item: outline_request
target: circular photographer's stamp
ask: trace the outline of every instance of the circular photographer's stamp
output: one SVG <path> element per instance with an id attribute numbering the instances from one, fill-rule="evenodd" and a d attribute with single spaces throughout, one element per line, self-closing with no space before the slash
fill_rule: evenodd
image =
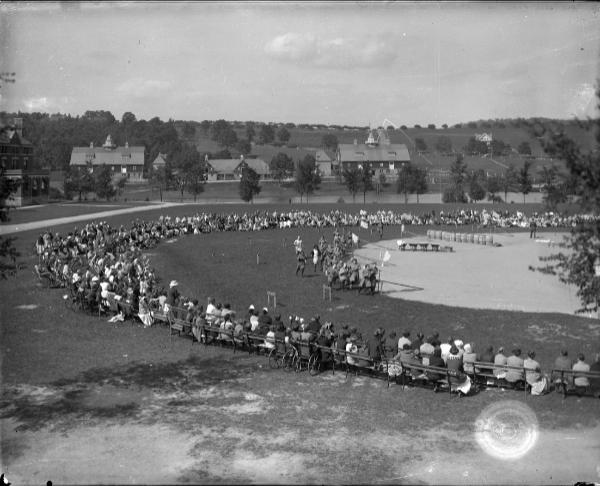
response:
<path id="1" fill-rule="evenodd" d="M 532 409 L 523 403 L 515 400 L 505 400 L 486 407 L 478 417 L 475 423 L 475 439 L 482 449 L 488 454 L 498 459 L 511 460 L 521 458 L 535 445 L 538 437 L 538 422 L 535 414 Z"/>

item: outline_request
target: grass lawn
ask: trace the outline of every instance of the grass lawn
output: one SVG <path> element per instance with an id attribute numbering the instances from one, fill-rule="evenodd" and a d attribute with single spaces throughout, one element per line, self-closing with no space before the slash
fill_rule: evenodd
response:
<path id="1" fill-rule="evenodd" d="M 486 391 L 462 400 L 420 389 L 408 389 L 363 377 L 347 377 L 342 372 L 314 377 L 269 369 L 265 358 L 190 343 L 188 339 L 169 336 L 166 327 L 146 328 L 67 311 L 62 302 L 62 290 L 41 289 L 30 270 L 23 270 L 16 278 L 0 282 L 2 393 L 0 404 L 2 463 L 11 467 L 11 480 L 31 483 L 49 479 L 66 483 L 137 482 L 237 483 L 242 482 L 431 483 L 568 482 L 588 477 L 594 466 L 580 452 L 564 463 L 555 455 L 561 438 L 575 434 L 581 442 L 587 440 L 583 432 L 598 424 L 598 400 L 571 398 L 565 400 L 558 394 L 526 398 L 519 392 Z M 575 316 L 468 309 L 334 291 L 332 303 L 321 301 L 322 276 L 307 268 L 305 279 L 294 276 L 295 258 L 291 243 L 299 233 L 308 249 L 319 239 L 318 229 L 296 229 L 246 233 L 218 233 L 183 237 L 157 246 L 149 255 L 165 285 L 176 277 L 183 295 L 198 297 L 203 304 L 209 295 L 243 313 L 249 304 L 266 306 L 266 290 L 277 291 L 278 313 L 293 314 L 357 326 L 368 337 L 379 325 L 387 330 L 439 331 L 442 338 L 452 335 L 478 344 L 535 349 L 543 368 L 548 369 L 563 345 L 574 355 L 582 349 L 590 357 L 597 347 L 597 322 Z M 534 412 L 543 433 L 535 459 L 510 464 L 489 459 L 472 440 L 475 421 L 485 408 L 505 399 L 526 403 Z M 193 205 L 143 213 L 144 218 L 190 213 Z M 470 473 L 469 480 L 449 475 L 448 468 L 436 469 L 436 464 L 452 464 Z M 32 247 L 34 232 L 18 235 L 24 251 Z M 110 218 L 111 224 L 127 224 L 132 215 Z M 399 237 L 399 228 L 388 228 L 384 238 Z M 231 206 L 225 211 L 238 211 L 249 206 Z M 324 229 L 325 238 L 331 239 L 333 229 Z M 34 256 L 23 256 L 32 265 Z M 32 460 L 39 466 L 27 469 Z M 410 230 L 425 233 L 425 227 Z"/>

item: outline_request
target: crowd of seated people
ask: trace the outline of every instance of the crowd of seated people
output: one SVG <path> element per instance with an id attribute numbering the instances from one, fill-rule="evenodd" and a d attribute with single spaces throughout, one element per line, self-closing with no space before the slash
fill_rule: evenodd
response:
<path id="1" fill-rule="evenodd" d="M 239 339 L 250 333 L 264 338 L 263 348 L 272 349 L 277 339 L 292 343 L 303 340 L 349 352 L 348 363 L 357 366 L 385 361 L 397 364 L 396 369 L 401 369 L 402 363 L 444 367 L 452 371 L 454 375 L 467 378 L 474 368 L 478 371 L 487 371 L 509 383 L 527 383 L 534 394 L 543 394 L 551 384 L 542 372 L 534 352 L 529 352 L 526 360 L 522 358 L 520 349 L 514 349 L 509 357 L 501 347 L 496 354 L 490 346 L 480 355 L 475 352 L 473 343 L 464 344 L 459 338 L 441 342 L 437 333 L 427 338 L 420 333 L 412 340 L 408 331 L 397 340 L 393 333 L 386 338 L 384 329 L 379 329 L 371 339 L 363 339 L 358 330 L 344 326 L 336 333 L 331 322 L 321 324 L 319 316 L 306 320 L 292 315 L 286 325 L 279 314 L 271 317 L 267 308 L 259 310 L 250 305 L 247 315 L 238 316 L 228 303 L 220 304 L 210 297 L 205 308 L 196 300 L 180 295 L 177 282 L 172 280 L 168 289 L 159 286 L 157 277 L 143 251 L 167 238 L 216 231 L 251 231 L 281 227 L 282 223 L 308 226 L 347 225 L 358 224 L 366 218 L 371 223 L 375 218 L 387 225 L 407 221 L 406 216 L 383 211 L 372 214 L 352 215 L 337 210 L 322 214 L 306 211 L 279 213 L 257 212 L 244 215 L 205 213 L 179 218 L 161 217 L 156 221 L 134 221 L 130 228 L 112 227 L 105 222 L 89 223 L 65 235 L 44 232 L 34 244 L 40 259 L 35 271 L 41 276 L 47 275 L 67 288 L 92 311 L 113 310 L 117 319 L 138 317 L 146 328 L 153 325 L 157 315 L 167 315 L 173 309 L 184 309 L 182 320 L 188 323 L 193 336 L 200 341 Z M 322 239 L 319 243 L 324 269 L 339 262 L 352 242 L 352 232 L 336 232 L 331 246 Z M 559 364 L 580 372 L 598 369 L 598 362 L 590 366 L 582 355 L 572 364 L 564 353 Z M 459 392 L 468 393 L 470 381 L 454 383 Z M 575 377 L 573 385 L 580 387 L 589 386 L 587 377 Z M 559 219 L 566 224 L 573 224 L 577 217 Z M 350 268 L 350 279 L 357 270 Z M 490 363 L 488 368 L 480 363 Z"/>

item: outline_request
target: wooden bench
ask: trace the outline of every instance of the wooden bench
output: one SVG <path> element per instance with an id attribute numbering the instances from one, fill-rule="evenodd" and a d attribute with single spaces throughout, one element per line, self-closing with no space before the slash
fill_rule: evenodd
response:
<path id="1" fill-rule="evenodd" d="M 368 371 L 371 376 L 380 377 L 385 371 L 385 376 L 389 386 L 389 376 L 387 372 L 387 359 L 384 355 L 381 359 L 376 360 L 367 355 L 358 353 L 353 353 L 346 351 L 344 352 L 345 362 L 345 366 L 346 378 L 351 371 L 357 376 L 362 371 Z M 348 361 L 353 361 L 352 363 Z"/>
<path id="2" fill-rule="evenodd" d="M 551 372 L 550 379 L 555 388 L 555 389 L 560 388 L 563 394 L 563 400 L 570 394 L 582 396 L 590 394 L 591 396 L 600 397 L 600 372 L 587 372 L 571 370 L 553 369 Z M 588 378 L 589 386 L 578 386 L 574 384 L 574 378 Z"/>
<path id="3" fill-rule="evenodd" d="M 516 367 L 505 365 L 497 365 L 487 362 L 473 362 L 473 370 L 468 369 L 464 372 L 473 379 L 475 385 L 485 387 L 508 388 L 518 389 L 522 388 L 526 395 L 530 388 L 525 379 L 527 370 L 522 367 Z M 504 375 L 510 370 L 517 371 L 522 374 L 523 378 L 514 382 L 507 381 L 504 377 L 499 377 Z"/>
<path id="4" fill-rule="evenodd" d="M 176 332 L 180 337 L 183 332 L 185 336 L 192 336 L 192 343 L 193 345 L 192 323 L 185 320 L 188 313 L 188 309 L 177 307 L 172 307 L 169 312 L 167 316 L 170 332 L 170 339 Z"/>
<path id="5" fill-rule="evenodd" d="M 399 363 L 402 369 L 400 376 L 403 389 L 409 384 L 417 386 L 429 387 L 430 385 L 436 391 L 440 388 L 448 388 L 449 393 L 452 393 L 451 380 L 451 372 L 447 368 L 414 363 L 409 363 L 402 361 L 395 361 Z"/>

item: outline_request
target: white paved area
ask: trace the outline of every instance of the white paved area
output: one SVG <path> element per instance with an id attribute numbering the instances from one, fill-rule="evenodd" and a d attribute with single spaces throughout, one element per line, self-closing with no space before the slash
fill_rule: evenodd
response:
<path id="1" fill-rule="evenodd" d="M 445 242 L 441 240 L 434 241 L 443 245 L 453 245 L 454 252 L 399 251 L 395 240 L 369 244 L 355 252 L 357 256 L 380 260 L 382 254 L 388 249 L 392 258 L 382 268 L 383 292 L 393 297 L 454 306 L 535 312 L 554 312 L 572 314 L 580 307 L 575 287 L 562 284 L 556 276 L 530 271 L 528 267 L 543 266 L 538 258 L 560 251 L 558 247 L 550 246 L 548 242 L 562 242 L 563 233 L 541 233 L 537 241 L 530 239 L 528 233 L 494 234 L 494 241 L 503 245 L 498 247 L 468 243 Z M 427 236 L 404 239 L 408 242 L 427 242 Z"/>

